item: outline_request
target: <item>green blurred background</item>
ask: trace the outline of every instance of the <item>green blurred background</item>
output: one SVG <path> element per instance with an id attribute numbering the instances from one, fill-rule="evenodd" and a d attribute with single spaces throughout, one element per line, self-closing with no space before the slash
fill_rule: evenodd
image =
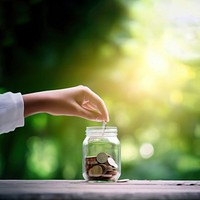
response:
<path id="1" fill-rule="evenodd" d="M 122 170 L 121 178 L 138 179 L 200 179 L 200 52 L 200 4 L 198 0 L 78 0 L 0 0 L 0 39 L 1 44 L 0 55 L 0 93 L 8 91 L 26 93 L 75 86 L 81 84 L 87 86 L 104 99 L 110 114 L 110 121 L 108 125 L 117 126 L 119 138 L 121 142 Z M 85 130 L 87 126 L 95 126 L 101 124 L 76 117 L 54 117 L 43 113 L 26 118 L 24 127 L 0 136 L 0 179 L 82 179 L 82 143 L 85 137 Z"/>

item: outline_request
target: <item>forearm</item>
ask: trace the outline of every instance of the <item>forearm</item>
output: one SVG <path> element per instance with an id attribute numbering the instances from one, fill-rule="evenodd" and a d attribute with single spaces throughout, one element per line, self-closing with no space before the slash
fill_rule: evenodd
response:
<path id="1" fill-rule="evenodd" d="M 50 93 L 46 92 L 37 92 L 39 93 L 35 93 L 27 94 L 23 95 L 24 105 L 24 117 L 26 117 L 34 114 L 41 113 L 48 113 L 49 110 L 51 105 L 50 105 L 52 101 L 52 97 L 51 97 Z"/>

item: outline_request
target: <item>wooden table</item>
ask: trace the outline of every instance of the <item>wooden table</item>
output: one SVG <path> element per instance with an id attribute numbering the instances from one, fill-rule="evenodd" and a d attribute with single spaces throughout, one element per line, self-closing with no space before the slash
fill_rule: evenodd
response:
<path id="1" fill-rule="evenodd" d="M 35 199 L 40 200 L 57 200 L 72 199 L 111 200 L 125 199 L 138 200 L 158 199 L 191 200 L 200 200 L 200 181 L 161 181 L 157 180 L 153 181 L 133 180 L 124 181 L 113 183 L 102 183 L 86 182 L 82 180 L 0 180 L 0 199 L 6 200 L 9 199 L 18 200 L 16 199 L 25 200 L 31 200 Z"/>

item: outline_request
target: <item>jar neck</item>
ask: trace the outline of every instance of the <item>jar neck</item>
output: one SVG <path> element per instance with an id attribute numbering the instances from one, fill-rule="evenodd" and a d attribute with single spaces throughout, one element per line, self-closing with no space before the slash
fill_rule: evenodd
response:
<path id="1" fill-rule="evenodd" d="M 110 126 L 106 126 L 104 129 L 102 126 L 95 126 L 91 127 L 86 127 L 86 136 L 100 136 L 98 137 L 107 136 L 117 136 L 117 127 Z"/>

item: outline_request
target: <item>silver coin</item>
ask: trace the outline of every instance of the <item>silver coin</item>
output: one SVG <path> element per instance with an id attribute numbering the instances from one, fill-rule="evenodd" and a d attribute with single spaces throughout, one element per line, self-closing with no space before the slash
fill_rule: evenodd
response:
<path id="1" fill-rule="evenodd" d="M 102 152 L 97 155 L 97 160 L 99 163 L 103 163 L 107 162 L 108 158 L 108 155 L 106 153 Z"/>
<path id="2" fill-rule="evenodd" d="M 109 157 L 107 161 L 108 161 L 109 165 L 113 166 L 114 168 L 118 168 L 118 166 L 114 160 L 113 158 Z"/>

